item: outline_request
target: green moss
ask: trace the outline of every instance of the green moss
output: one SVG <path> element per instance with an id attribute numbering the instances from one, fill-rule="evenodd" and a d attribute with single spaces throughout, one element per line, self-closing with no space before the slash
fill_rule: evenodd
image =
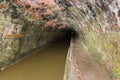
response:
<path id="1" fill-rule="evenodd" d="M 95 6 L 95 13 L 96 11 L 97 15 L 101 15 L 102 12 L 101 12 L 99 7 L 96 5 Z"/>

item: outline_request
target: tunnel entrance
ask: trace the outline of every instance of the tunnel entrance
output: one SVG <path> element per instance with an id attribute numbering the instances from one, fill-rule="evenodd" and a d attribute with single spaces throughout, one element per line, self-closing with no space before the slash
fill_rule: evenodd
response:
<path id="1" fill-rule="evenodd" d="M 42 50 L 35 52 L 35 54 L 28 58 L 6 69 L 2 72 L 0 72 L 0 78 L 3 80 L 10 80 L 8 79 L 17 80 L 63 80 L 65 66 L 67 53 L 68 53 L 68 49 L 70 45 L 70 42 L 71 38 L 77 38 L 77 33 L 72 29 L 63 29 L 58 31 L 60 31 L 60 33 L 57 37 L 55 42 L 50 46 L 41 51 Z"/>
<path id="2" fill-rule="evenodd" d="M 78 33 L 72 28 L 64 28 L 66 29 L 62 29 L 61 32 L 64 33 L 65 36 L 69 38 L 74 38 L 72 39 L 78 38 Z"/>
<path id="3" fill-rule="evenodd" d="M 56 41 L 62 41 L 67 40 L 70 44 L 71 39 L 75 39 L 78 38 L 79 34 L 72 28 L 66 28 L 59 30 L 60 34 L 57 36 Z"/>

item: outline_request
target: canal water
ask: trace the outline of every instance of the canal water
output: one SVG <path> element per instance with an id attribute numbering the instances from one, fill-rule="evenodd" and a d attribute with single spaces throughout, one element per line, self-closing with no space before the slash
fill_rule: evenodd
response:
<path id="1" fill-rule="evenodd" d="M 64 70 L 66 58 L 67 53 L 69 45 L 70 39 L 64 38 L 60 39 L 58 39 L 55 43 L 45 49 L 41 51 L 38 51 L 33 55 L 28 58 L 23 60 L 16 64 L 8 68 L 1 72 L 0 73 L 0 80 L 63 80 Z"/>

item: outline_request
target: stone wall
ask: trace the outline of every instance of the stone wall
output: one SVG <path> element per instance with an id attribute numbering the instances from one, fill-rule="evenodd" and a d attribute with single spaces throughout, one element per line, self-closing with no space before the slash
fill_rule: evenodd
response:
<path id="1" fill-rule="evenodd" d="M 63 13 L 59 10 L 61 10 L 57 4 L 51 0 L 50 4 L 48 1 L 39 1 L 39 2 L 28 0 L 0 0 L 0 46 L 0 69 L 2 70 L 6 67 L 27 56 L 31 54 L 32 52 L 33 51 L 38 48 L 45 48 L 43 47 L 48 45 L 47 44 L 56 39 L 60 33 L 60 29 L 65 27 L 67 26 L 67 22 L 66 24 L 65 20 L 64 16 L 62 16 Z"/>
<path id="2" fill-rule="evenodd" d="M 55 38 L 57 38 L 60 33 L 59 31 L 51 31 L 47 28 L 44 28 L 44 26 L 42 22 L 40 21 L 33 21 L 27 20 L 27 19 L 22 21 L 22 24 L 17 24 L 11 21 L 14 20 L 8 15 L 6 16 L 2 13 L 0 13 L 0 46 L 1 44 L 0 49 L 0 69 L 2 70 L 6 67 L 7 67 L 12 64 L 21 59 L 22 59 L 27 56 L 31 55 L 32 52 L 39 48 L 39 49 L 43 49 L 44 47 L 49 45 Z M 18 22 L 16 21 L 20 19 L 14 19 L 15 22 Z"/>
<path id="3" fill-rule="evenodd" d="M 119 34 L 120 28 L 120 1 L 118 0 L 56 0 L 57 3 L 63 8 L 65 12 L 67 17 L 69 18 L 69 22 L 74 29 L 78 30 L 79 27 L 80 33 L 79 31 L 80 37 L 81 38 L 79 38 L 82 43 L 90 53 L 90 55 L 92 55 L 96 62 L 103 66 L 104 70 L 110 74 L 108 75 L 115 76 L 120 76 L 120 63 L 119 65 L 120 57 L 120 32 Z"/>

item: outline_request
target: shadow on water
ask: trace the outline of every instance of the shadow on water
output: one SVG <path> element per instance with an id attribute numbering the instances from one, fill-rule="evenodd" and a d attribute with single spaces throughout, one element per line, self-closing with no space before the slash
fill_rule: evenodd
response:
<path id="1" fill-rule="evenodd" d="M 75 32 L 71 30 L 64 29 L 62 30 L 61 31 L 61 35 L 59 35 L 59 38 L 57 38 L 54 44 L 41 51 L 36 52 L 35 54 L 28 58 L 6 69 L 5 71 L 1 72 L 0 73 L 0 80 L 63 80 L 64 70 L 65 63 L 66 59 L 67 53 L 69 46 L 71 38 L 75 38 L 76 33 Z"/>

